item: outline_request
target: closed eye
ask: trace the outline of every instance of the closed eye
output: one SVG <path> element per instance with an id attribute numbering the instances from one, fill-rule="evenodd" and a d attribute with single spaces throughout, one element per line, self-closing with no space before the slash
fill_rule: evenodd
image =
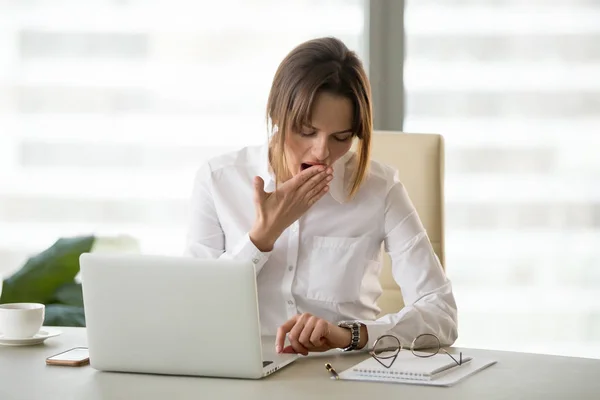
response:
<path id="1" fill-rule="evenodd" d="M 345 142 L 349 140 L 353 135 L 352 134 L 348 134 L 346 135 L 341 136 L 336 136 L 334 135 L 335 140 L 336 140 L 340 142 Z"/>

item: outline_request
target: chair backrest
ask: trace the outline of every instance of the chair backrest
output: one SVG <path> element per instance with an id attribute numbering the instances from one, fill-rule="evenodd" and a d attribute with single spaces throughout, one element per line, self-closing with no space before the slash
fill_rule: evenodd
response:
<path id="1" fill-rule="evenodd" d="M 399 178 L 406 188 L 409 195 L 427 232 L 435 252 L 439 258 L 442 265 L 445 269 L 444 238 L 444 145 L 443 136 L 436 134 L 411 134 L 399 132 L 375 131 L 373 137 L 371 158 L 396 168 L 399 173 Z M 389 257 L 385 252 L 382 256 L 383 266 L 380 280 L 383 288 L 383 293 L 378 302 L 382 315 L 399 311 L 403 307 L 402 294 L 391 273 L 391 262 Z"/>

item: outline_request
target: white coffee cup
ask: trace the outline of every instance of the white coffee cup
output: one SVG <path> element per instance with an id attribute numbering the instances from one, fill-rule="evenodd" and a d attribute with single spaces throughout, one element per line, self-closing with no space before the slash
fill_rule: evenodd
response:
<path id="1" fill-rule="evenodd" d="M 21 339 L 30 338 L 39 332 L 44 320 L 45 314 L 45 305 L 36 303 L 12 303 L 8 304 L 0 304 L 0 333 L 3 338 L 12 339 Z"/>

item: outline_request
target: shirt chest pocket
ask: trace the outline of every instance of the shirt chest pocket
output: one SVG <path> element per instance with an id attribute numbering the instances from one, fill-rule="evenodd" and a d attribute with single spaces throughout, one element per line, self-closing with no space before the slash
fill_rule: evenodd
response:
<path id="1" fill-rule="evenodd" d="M 311 249 L 307 297 L 316 300 L 338 303 L 355 301 L 359 299 L 361 284 L 368 261 L 366 255 L 369 242 L 369 237 L 326 237 L 314 236 Z"/>

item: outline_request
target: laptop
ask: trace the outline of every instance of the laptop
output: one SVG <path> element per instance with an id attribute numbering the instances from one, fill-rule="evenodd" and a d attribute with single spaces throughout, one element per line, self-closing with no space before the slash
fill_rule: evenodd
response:
<path id="1" fill-rule="evenodd" d="M 91 367 L 104 371 L 257 379 L 264 377 L 293 362 L 299 356 L 275 353 L 275 337 L 261 337 L 255 270 L 252 262 L 131 254 L 84 253 L 80 257 L 81 277 Z"/>

